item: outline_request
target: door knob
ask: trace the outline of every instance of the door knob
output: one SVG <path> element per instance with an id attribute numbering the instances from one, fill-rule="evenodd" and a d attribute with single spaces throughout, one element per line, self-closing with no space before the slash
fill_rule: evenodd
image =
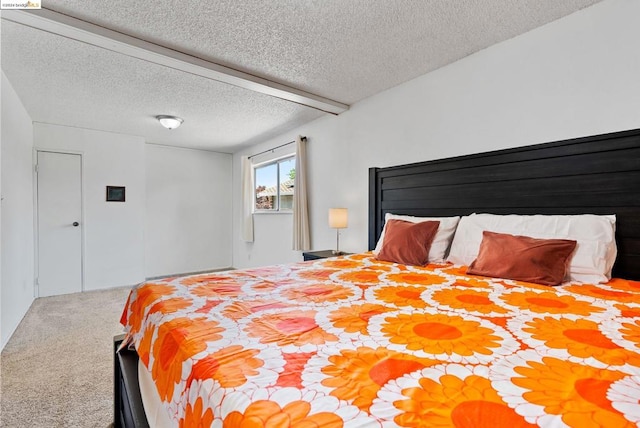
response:
<path id="1" fill-rule="evenodd" d="M 79 222 L 74 222 L 71 224 L 75 227 L 79 226 Z"/>

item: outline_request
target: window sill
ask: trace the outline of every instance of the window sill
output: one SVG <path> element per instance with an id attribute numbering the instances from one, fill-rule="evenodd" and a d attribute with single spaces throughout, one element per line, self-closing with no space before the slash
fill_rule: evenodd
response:
<path id="1" fill-rule="evenodd" d="M 277 215 L 288 214 L 290 215 L 294 212 L 291 210 L 287 210 L 289 211 L 256 211 L 252 213 L 255 215 Z"/>

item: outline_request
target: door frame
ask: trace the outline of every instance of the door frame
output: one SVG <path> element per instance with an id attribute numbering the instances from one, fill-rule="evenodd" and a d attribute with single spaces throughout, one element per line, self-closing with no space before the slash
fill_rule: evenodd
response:
<path id="1" fill-rule="evenodd" d="M 85 180 L 84 155 L 83 151 L 51 149 L 33 147 L 33 166 L 32 171 L 33 175 L 34 201 L 34 269 L 34 298 L 39 298 L 39 217 L 38 194 L 38 173 L 37 169 L 38 161 L 38 153 L 42 152 L 69 155 L 80 155 L 80 184 L 81 198 L 80 205 L 81 213 L 80 217 L 81 229 L 81 292 L 85 292 L 85 277 L 86 273 L 85 264 L 85 259 L 86 237 L 84 223 L 85 225 L 85 203 L 84 180 Z"/>

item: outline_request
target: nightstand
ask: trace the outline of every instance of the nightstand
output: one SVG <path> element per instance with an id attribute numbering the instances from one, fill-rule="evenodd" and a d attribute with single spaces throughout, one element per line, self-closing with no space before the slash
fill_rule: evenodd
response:
<path id="1" fill-rule="evenodd" d="M 332 250 L 323 250 L 319 251 L 313 251 L 303 252 L 303 257 L 304 261 L 315 260 L 327 258 L 331 257 L 335 257 L 338 255 L 333 254 Z M 349 253 L 341 252 L 340 256 L 341 255 L 348 255 L 352 253 Z"/>

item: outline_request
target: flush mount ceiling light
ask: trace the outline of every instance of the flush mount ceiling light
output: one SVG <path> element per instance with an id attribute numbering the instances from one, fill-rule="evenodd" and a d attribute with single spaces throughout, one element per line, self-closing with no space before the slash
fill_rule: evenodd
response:
<path id="1" fill-rule="evenodd" d="M 165 115 L 159 115 L 155 117 L 160 123 L 161 125 L 170 130 L 178 127 L 183 123 L 183 119 L 175 116 Z"/>

